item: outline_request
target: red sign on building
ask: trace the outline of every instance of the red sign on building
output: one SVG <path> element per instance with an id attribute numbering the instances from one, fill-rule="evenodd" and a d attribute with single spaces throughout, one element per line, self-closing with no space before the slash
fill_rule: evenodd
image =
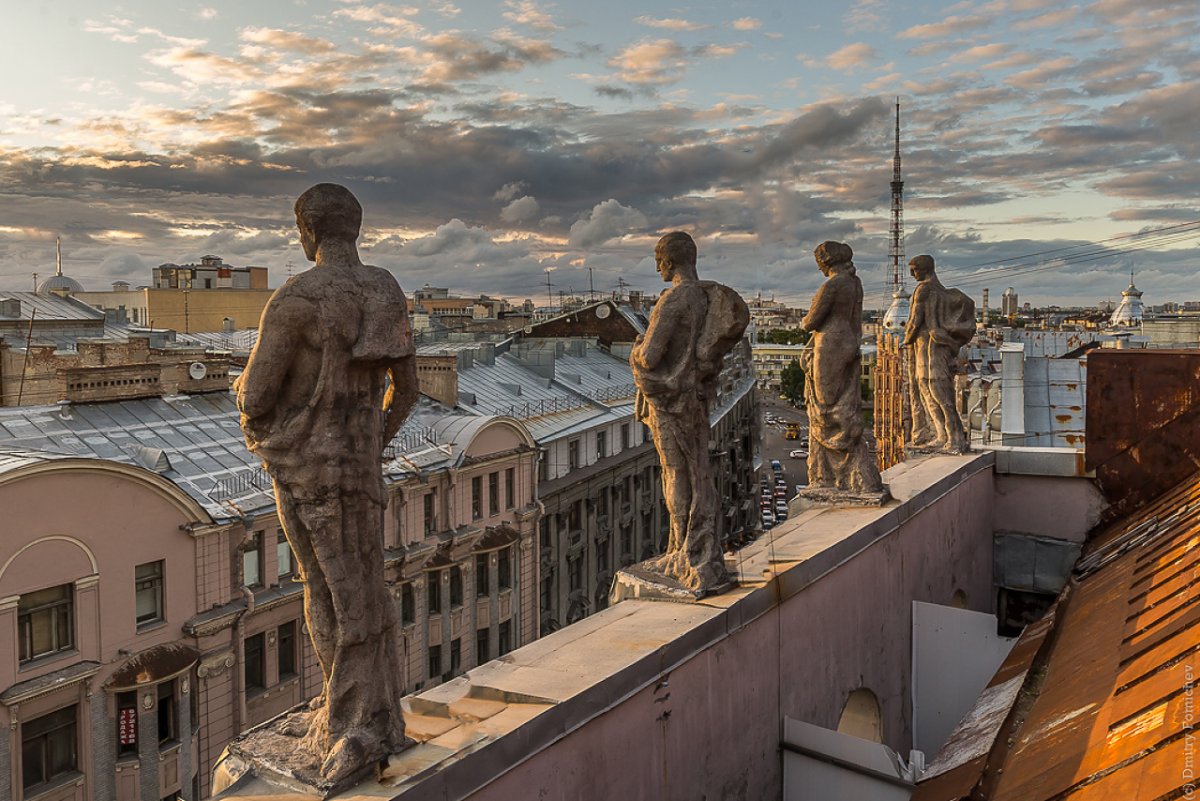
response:
<path id="1" fill-rule="evenodd" d="M 119 743 L 122 745 L 135 745 L 137 741 L 136 730 L 137 730 L 136 709 L 132 708 L 125 708 L 120 710 L 119 717 Z"/>

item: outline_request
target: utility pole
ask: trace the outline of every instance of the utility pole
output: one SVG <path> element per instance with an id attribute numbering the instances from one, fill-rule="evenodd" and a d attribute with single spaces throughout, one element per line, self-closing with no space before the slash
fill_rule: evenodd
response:
<path id="1" fill-rule="evenodd" d="M 593 268 L 589 266 L 588 268 L 589 278 L 589 302 L 595 302 L 595 294 L 593 278 Z"/>
<path id="2" fill-rule="evenodd" d="M 546 283 L 548 302 L 548 311 L 553 310 L 553 300 L 552 287 L 555 285 L 550 281 L 551 273 L 550 267 L 545 270 L 546 276 Z"/>

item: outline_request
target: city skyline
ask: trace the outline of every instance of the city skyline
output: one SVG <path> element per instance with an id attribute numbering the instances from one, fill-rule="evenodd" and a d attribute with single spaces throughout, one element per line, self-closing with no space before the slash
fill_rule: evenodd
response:
<path id="1" fill-rule="evenodd" d="M 28 289 L 32 272 L 53 272 L 55 236 L 63 237 L 64 271 L 96 290 L 120 279 L 143 285 L 159 262 L 189 262 L 207 253 L 271 269 L 272 285 L 305 266 L 289 209 L 295 196 L 318 180 L 346 183 L 365 203 L 364 260 L 393 270 L 409 293 L 424 283 L 541 302 L 548 268 L 556 290 L 573 291 L 610 290 L 619 282 L 657 293 L 652 244 L 663 231 L 684 227 L 700 240 L 702 276 L 803 305 L 820 280 L 810 253 L 825 238 L 850 242 L 872 306 L 883 305 L 894 98 L 902 100 L 907 255 L 932 252 L 948 283 L 967 278 L 966 267 L 1199 219 L 1194 201 L 1200 182 L 1192 117 L 1200 99 L 1195 45 L 1200 13 L 1191 2 L 1103 0 L 1072 6 L 1035 0 L 925 5 L 870 0 L 790 14 L 764 3 L 670 6 L 513 2 L 397 5 L 344 2 L 289 3 L 286 15 L 217 2 L 182 11 L 140 1 L 111 7 L 69 2 L 57 16 L 26 6 L 9 13 L 17 35 L 0 63 L 23 78 L 0 101 L 0 289 Z M 1012 284 L 1026 301 L 1086 304 L 1119 297 L 1132 267 L 1150 305 L 1176 299 L 1181 283 L 1195 277 L 1195 237 L 1179 236 L 1169 247 L 1020 275 L 997 274 L 992 297 Z"/>

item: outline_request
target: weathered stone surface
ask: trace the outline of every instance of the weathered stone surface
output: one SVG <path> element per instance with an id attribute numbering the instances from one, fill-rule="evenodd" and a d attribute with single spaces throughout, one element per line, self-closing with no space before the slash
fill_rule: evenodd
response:
<path id="1" fill-rule="evenodd" d="M 259 340 L 236 387 L 246 440 L 273 478 L 280 518 L 303 575 L 306 623 L 323 673 L 324 690 L 305 715 L 292 715 L 279 753 L 287 753 L 294 772 L 316 775 L 331 786 L 354 777 L 405 746 L 397 612 L 384 584 L 382 542 L 384 496 L 381 469 L 381 451 L 399 429 L 417 398 L 415 357 L 404 294 L 389 271 L 361 264 L 356 245 L 363 210 L 345 187 L 321 183 L 305 192 L 296 203 L 297 224 L 306 256 L 317 265 L 278 288 L 264 311 Z"/>
<path id="2" fill-rule="evenodd" d="M 637 417 L 649 426 L 660 458 L 664 498 L 671 523 L 667 552 L 642 564 L 644 570 L 667 577 L 687 592 L 705 594 L 721 590 L 732 582 L 725 566 L 715 524 L 718 502 L 708 449 L 710 433 L 709 415 L 724 357 L 741 339 L 750 319 L 746 303 L 730 287 L 697 279 L 695 242 L 685 232 L 672 232 L 660 238 L 655 251 L 658 274 L 673 286 L 663 292 L 653 310 L 645 336 L 639 336 L 629 357 L 637 389 Z"/>
<path id="3" fill-rule="evenodd" d="M 801 365 L 805 375 L 805 400 L 810 429 L 810 445 L 808 461 L 809 493 L 814 501 L 834 504 L 860 497 L 869 499 L 886 492 L 874 457 L 864 440 L 861 393 L 862 285 L 852 260 L 853 250 L 844 243 L 827 241 L 818 246 L 814 253 L 818 266 L 828 279 L 818 290 L 801 325 L 813 334 L 810 347 L 802 352 Z"/>
<path id="4" fill-rule="evenodd" d="M 920 255 L 909 261 L 910 272 L 918 283 L 911 300 L 911 313 L 905 329 L 904 346 L 912 348 L 912 428 L 908 450 L 919 453 L 941 452 L 950 453 L 965 453 L 969 448 L 964 425 L 957 412 L 954 397 L 954 379 L 961 347 L 969 342 L 975 331 L 975 302 L 963 292 L 942 285 L 936 274 L 934 260 L 930 255 Z"/>

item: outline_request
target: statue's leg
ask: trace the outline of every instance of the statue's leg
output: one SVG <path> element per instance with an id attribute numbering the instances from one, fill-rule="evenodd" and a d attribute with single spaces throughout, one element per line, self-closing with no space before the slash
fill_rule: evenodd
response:
<path id="1" fill-rule="evenodd" d="M 693 468 L 690 472 L 691 488 L 691 506 L 685 539 L 688 564 L 692 571 L 686 584 L 693 589 L 711 589 L 729 580 L 717 529 L 718 501 L 708 445 L 710 430 L 708 416 L 701 403 L 689 421 L 693 430 L 691 438 Z"/>
<path id="2" fill-rule="evenodd" d="M 321 773 L 334 780 L 362 765 L 377 761 L 404 747 L 404 726 L 402 713 L 403 679 L 395 603 L 384 584 L 382 542 L 383 508 L 365 492 L 343 490 L 341 499 L 342 537 L 341 561 L 345 581 L 330 584 L 331 594 L 340 622 L 334 666 L 328 686 L 327 755 Z"/>
<path id="3" fill-rule="evenodd" d="M 951 367 L 954 355 L 949 348 L 943 348 L 935 356 L 939 361 L 936 381 L 931 382 L 931 393 L 934 398 L 941 426 L 941 441 L 944 448 L 958 452 L 964 451 L 965 433 L 954 402 L 953 373 Z"/>
<path id="4" fill-rule="evenodd" d="M 305 499 L 296 497 L 303 491 L 276 480 L 274 484 L 278 512 L 286 535 L 296 558 L 304 590 L 304 603 L 306 623 L 323 675 L 327 683 L 334 659 L 337 629 L 333 603 L 327 578 L 313 544 L 323 534 L 321 522 L 328 518 L 328 511 Z"/>

